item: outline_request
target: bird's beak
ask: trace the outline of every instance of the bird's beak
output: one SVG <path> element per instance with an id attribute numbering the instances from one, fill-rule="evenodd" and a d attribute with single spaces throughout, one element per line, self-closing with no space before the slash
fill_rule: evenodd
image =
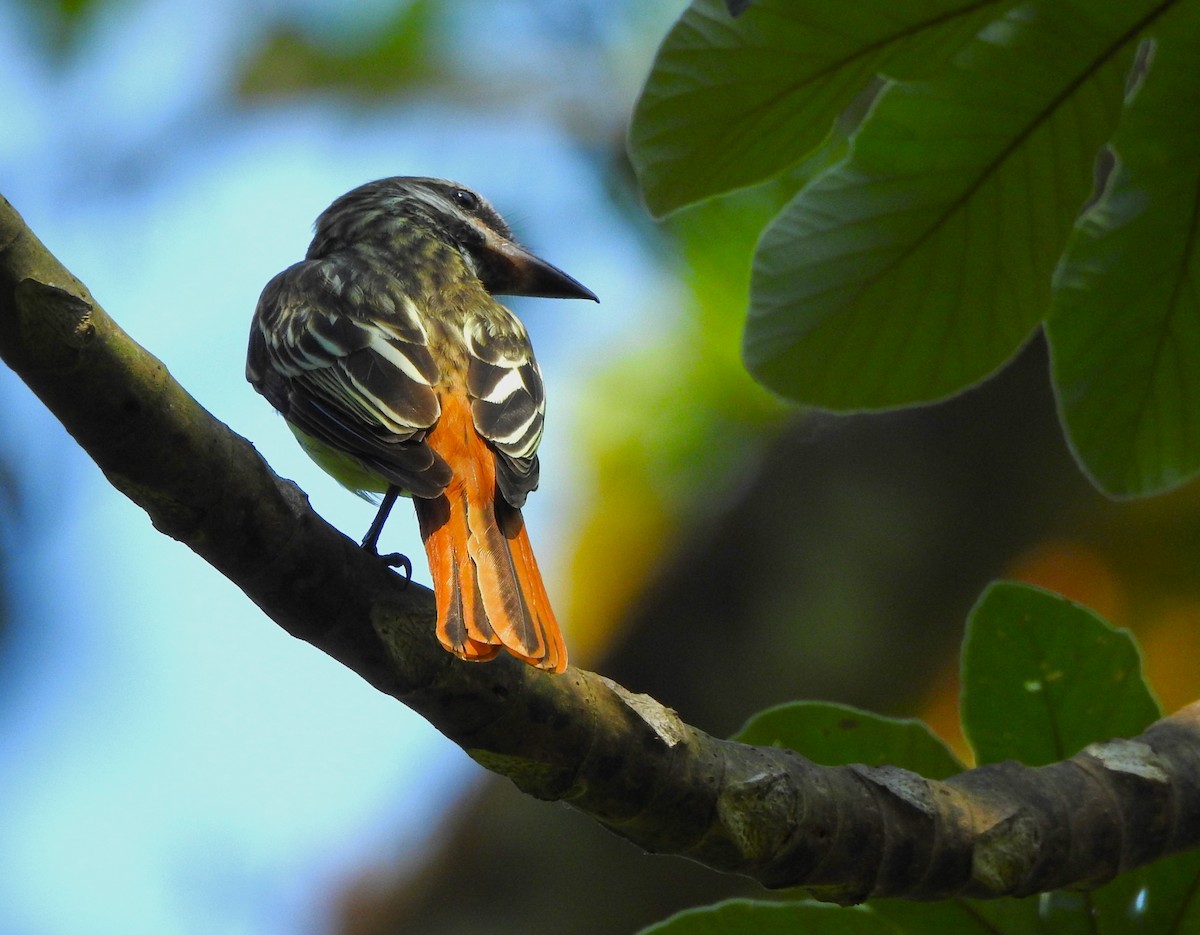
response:
<path id="1" fill-rule="evenodd" d="M 486 239 L 490 262 L 483 278 L 485 286 L 494 294 L 517 295 L 538 297 L 586 299 L 599 302 L 596 295 L 572 277 L 509 240 L 494 234 Z"/>

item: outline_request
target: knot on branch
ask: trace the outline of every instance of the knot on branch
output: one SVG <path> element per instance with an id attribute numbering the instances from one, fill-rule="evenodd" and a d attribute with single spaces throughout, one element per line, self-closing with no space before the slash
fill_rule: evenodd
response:
<path id="1" fill-rule="evenodd" d="M 15 285 L 13 294 L 18 314 L 18 327 L 27 353 L 31 355 L 31 362 L 40 369 L 60 373 L 74 369 L 78 363 L 79 353 L 95 338 L 95 328 L 92 321 L 93 305 L 73 292 L 55 285 L 25 277 Z"/>

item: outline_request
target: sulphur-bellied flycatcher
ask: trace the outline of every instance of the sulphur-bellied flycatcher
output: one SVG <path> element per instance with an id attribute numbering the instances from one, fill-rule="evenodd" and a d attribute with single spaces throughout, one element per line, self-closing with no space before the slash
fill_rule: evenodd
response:
<path id="1" fill-rule="evenodd" d="M 281 412 L 308 454 L 343 485 L 363 496 L 385 495 L 362 546 L 372 552 L 396 496 L 412 496 L 432 573 L 438 610 L 437 633 L 445 648 L 466 660 L 492 659 L 502 648 L 532 664 L 557 672 L 566 668 L 566 650 L 519 512 L 540 477 L 536 451 L 543 429 L 544 387 L 526 330 L 512 312 L 492 297 L 497 294 L 596 299 L 583 285 L 516 244 L 506 223 L 482 196 L 452 181 L 398 176 L 369 183 L 342 196 L 320 215 L 305 259 L 273 277 L 261 294 L 250 333 L 246 378 Z"/>

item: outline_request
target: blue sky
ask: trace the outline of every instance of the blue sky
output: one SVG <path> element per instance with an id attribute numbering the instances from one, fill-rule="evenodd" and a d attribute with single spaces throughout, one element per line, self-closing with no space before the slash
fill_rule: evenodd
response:
<path id="1" fill-rule="evenodd" d="M 0 653 L 0 933 L 321 933 L 331 895 L 363 867 L 410 857 L 478 774 L 476 766 L 416 716 L 307 645 L 291 639 L 186 548 L 155 533 L 146 517 L 115 491 L 12 374 L 0 367 L 1 450 L 17 464 L 23 509 L 18 518 L 2 512 L 15 612 L 8 643 Z M 572 411 L 589 376 L 632 338 L 654 332 L 645 310 L 664 307 L 668 288 L 609 206 L 595 170 L 553 123 L 526 105 L 484 114 L 419 99 L 373 109 L 347 107 L 332 98 L 239 111 L 225 85 L 252 36 L 243 5 L 136 0 L 105 10 L 76 61 L 56 72 L 35 52 L 34 25 L 11 3 L 0 1 L 0 191 L 119 322 L 216 416 L 250 439 L 278 472 L 299 482 L 319 512 L 356 539 L 373 512 L 305 460 L 284 424 L 242 378 L 249 314 L 266 279 L 303 255 L 315 216 L 338 194 L 368 179 L 397 173 L 454 177 L 484 191 L 536 250 L 600 294 L 602 305 L 529 300 L 514 304 L 531 329 L 551 394 L 542 486 L 526 512 L 552 595 L 561 583 L 582 469 L 572 445 Z M 509 9 L 463 43 L 520 55 L 528 32 Z M 655 43 L 649 32 L 625 50 L 630 86 L 612 95 L 609 108 L 626 108 Z M 400 509 L 382 545 L 421 556 L 414 520 Z M 544 68 L 570 68 L 571 58 L 529 46 Z M 336 14 L 331 5 L 296 3 L 311 23 Z M 575 81 L 590 82 L 596 59 L 580 57 Z"/>

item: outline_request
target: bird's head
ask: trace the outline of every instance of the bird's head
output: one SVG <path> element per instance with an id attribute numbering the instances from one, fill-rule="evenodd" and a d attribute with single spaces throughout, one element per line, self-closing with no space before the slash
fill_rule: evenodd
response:
<path id="1" fill-rule="evenodd" d="M 307 254 L 311 259 L 360 244 L 394 245 L 401 250 L 403 244 L 433 238 L 456 249 L 486 289 L 494 294 L 599 300 L 594 294 L 572 277 L 526 250 L 513 239 L 511 229 L 487 200 L 474 191 L 454 181 L 419 177 L 393 177 L 367 183 L 338 198 L 317 220 L 315 236 Z"/>

